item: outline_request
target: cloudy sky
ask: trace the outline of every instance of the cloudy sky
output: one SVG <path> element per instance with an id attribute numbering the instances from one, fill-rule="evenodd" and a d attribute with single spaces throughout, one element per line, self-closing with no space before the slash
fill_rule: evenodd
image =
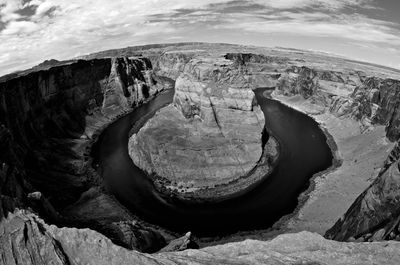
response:
<path id="1" fill-rule="evenodd" d="M 0 0 L 0 75 L 30 67 L 46 59 L 65 59 L 101 50 L 151 43 L 195 41 L 235 43 L 274 47 L 278 46 L 325 51 L 355 59 L 372 62 L 400 69 L 400 0 L 213 0 L 33 0 Z"/>

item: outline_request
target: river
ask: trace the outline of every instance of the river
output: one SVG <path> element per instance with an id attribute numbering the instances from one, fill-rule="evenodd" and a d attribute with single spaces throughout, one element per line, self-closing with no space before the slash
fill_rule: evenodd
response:
<path id="1" fill-rule="evenodd" d="M 281 217 L 292 212 L 297 207 L 299 194 L 309 186 L 309 181 L 313 174 L 326 169 L 332 165 L 332 153 L 326 141 L 326 137 L 315 121 L 306 115 L 288 107 L 275 100 L 265 97 L 263 93 L 265 89 L 260 88 L 254 91 L 265 116 L 265 123 L 268 130 L 279 141 L 281 150 L 279 163 L 274 170 L 272 174 L 253 189 L 243 194 L 238 195 L 221 202 L 209 203 L 191 203 L 165 197 L 157 191 L 148 177 L 144 172 L 134 165 L 128 154 L 128 145 L 129 131 L 134 127 L 135 132 L 158 110 L 172 101 L 174 91 L 170 90 L 159 95 L 151 101 L 137 108 L 131 113 L 117 120 L 104 130 L 95 146 L 93 156 L 95 160 L 99 165 L 99 172 L 104 179 L 107 187 L 123 205 L 142 219 L 173 231 L 182 232 L 191 231 L 197 236 L 221 236 L 240 231 L 263 229 L 268 228 Z"/>

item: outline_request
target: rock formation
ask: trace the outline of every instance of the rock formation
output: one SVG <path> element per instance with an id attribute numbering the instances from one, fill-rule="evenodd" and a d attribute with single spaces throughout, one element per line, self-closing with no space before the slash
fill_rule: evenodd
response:
<path id="1" fill-rule="evenodd" d="M 222 58 L 218 59 L 201 57 L 201 59 L 192 59 L 182 67 L 180 60 L 176 61 L 172 69 L 185 68 L 176 80 L 174 100 L 173 104 L 162 109 L 136 134 L 131 137 L 129 143 L 129 151 L 134 163 L 147 172 L 167 179 L 169 188 L 181 191 L 195 191 L 199 189 L 210 188 L 231 182 L 247 175 L 257 164 L 261 157 L 263 148 L 262 137 L 264 126 L 264 116 L 255 99 L 255 95 L 251 90 L 252 84 L 247 75 L 233 65 L 233 61 Z"/>
<path id="2" fill-rule="evenodd" d="M 270 241 L 247 240 L 240 242 L 204 248 L 200 250 L 187 250 L 179 252 L 169 252 L 150 255 L 116 246 L 108 239 L 96 232 L 88 229 L 64 228 L 59 228 L 45 224 L 40 218 L 26 211 L 16 211 L 3 218 L 0 227 L 1 234 L 0 241 L 0 264 L 24 264 L 28 265 L 51 264 L 91 264 L 95 265 L 122 264 L 208 264 L 335 264 L 400 264 L 399 242 L 365 243 L 343 243 L 327 240 L 319 235 L 307 232 L 281 235 Z"/>
<path id="3" fill-rule="evenodd" d="M 400 138 L 400 127 L 399 123 L 400 111 L 399 107 L 400 103 L 400 81 L 389 78 L 384 79 L 377 77 L 366 77 L 364 73 L 356 71 L 350 71 L 346 73 L 313 69 L 304 66 L 300 67 L 294 66 L 285 71 L 279 79 L 278 89 L 285 95 L 291 95 L 300 94 L 306 99 L 312 97 L 314 103 L 318 103 L 322 106 L 329 108 L 329 111 L 340 117 L 347 116 L 361 121 L 365 127 L 372 124 L 380 124 L 386 126 L 387 136 L 390 140 L 394 141 Z"/>

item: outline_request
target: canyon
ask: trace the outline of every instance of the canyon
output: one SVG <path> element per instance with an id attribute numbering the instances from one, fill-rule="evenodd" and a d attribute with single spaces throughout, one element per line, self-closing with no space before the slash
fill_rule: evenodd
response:
<path id="1" fill-rule="evenodd" d="M 65 62 L 49 62 L 31 69 L 0 78 L 0 144 L 1 148 L 0 191 L 0 259 L 3 264 L 213 264 L 218 263 L 241 264 L 296 264 L 303 262 L 314 264 L 363 264 L 367 263 L 398 264 L 400 259 L 398 252 L 399 226 L 398 194 L 400 148 L 397 142 L 400 137 L 400 71 L 316 53 L 290 49 L 251 47 L 223 44 L 184 43 L 134 47 L 97 53 Z M 272 172 L 280 156 L 279 137 L 263 130 L 266 120 L 261 111 L 262 104 L 256 100 L 257 89 L 263 89 L 263 96 L 312 117 L 319 125 L 333 154 L 331 166 L 312 176 L 305 184 L 294 211 L 285 215 L 271 227 L 252 232 L 240 231 L 221 238 L 196 238 L 196 233 L 178 232 L 144 220 L 113 193 L 102 174 L 110 169 L 100 164 L 94 153 L 104 131 L 143 106 L 143 121 L 134 124 L 127 147 L 133 163 L 149 174 L 150 184 L 161 190 L 161 196 L 171 197 L 170 191 L 178 191 L 179 198 L 191 199 L 195 197 L 209 200 L 240 191 L 264 178 L 266 172 Z M 161 109 L 146 109 L 146 104 L 172 91 L 174 86 L 173 105 L 163 101 Z M 180 169 L 179 174 L 164 171 L 167 164 Z M 200 164 L 193 157 L 207 157 L 207 151 L 211 158 Z M 262 166 L 263 174 L 245 175 Z M 199 142 L 193 131 L 208 138 Z M 231 162 L 232 149 L 240 163 Z M 263 146 L 262 134 L 269 135 Z M 305 156 L 313 150 L 303 150 Z M 153 173 L 163 178 L 152 178 Z M 162 189 L 168 185 L 169 193 Z M 181 139 L 190 139 L 189 144 Z M 388 240 L 384 242 L 363 242 Z"/>

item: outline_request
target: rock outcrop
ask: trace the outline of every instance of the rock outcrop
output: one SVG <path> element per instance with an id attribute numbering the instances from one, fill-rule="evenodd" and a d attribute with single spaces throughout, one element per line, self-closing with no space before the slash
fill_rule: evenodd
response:
<path id="1" fill-rule="evenodd" d="M 339 72 L 314 69 L 304 66 L 301 67 L 293 66 L 286 70 L 279 79 L 277 89 L 285 95 L 293 95 L 300 94 L 306 99 L 311 99 L 313 103 L 329 109 L 330 112 L 339 117 L 349 117 L 360 121 L 362 127 L 367 128 L 371 125 L 385 125 L 388 139 L 394 141 L 400 138 L 400 112 L 399 108 L 400 102 L 400 81 L 389 78 L 370 77 L 366 77 L 363 72 L 355 71 Z"/>
<path id="2" fill-rule="evenodd" d="M 158 264 L 194 264 L 198 265 L 217 264 L 312 264 L 344 264 L 348 265 L 355 264 L 400 264 L 399 242 L 363 243 L 344 243 L 327 240 L 320 235 L 307 232 L 281 235 L 270 241 L 245 240 L 245 241 L 204 248 L 200 250 L 187 250 L 179 252 L 169 252 L 150 255 L 116 246 L 108 239 L 96 232 L 88 229 L 64 228 L 59 228 L 45 224 L 40 218 L 26 211 L 19 210 L 2 219 L 0 226 L 0 264 L 24 264 L 28 265 L 51 264 L 91 264 L 95 265 L 122 264 L 141 264 L 145 265 Z"/>
<path id="3" fill-rule="evenodd" d="M 163 186 L 178 192 L 195 192 L 199 190 L 212 188 L 233 182 L 246 175 L 257 166 L 263 153 L 262 135 L 264 128 L 264 116 L 256 101 L 252 88 L 256 88 L 258 84 L 243 70 L 244 66 L 228 59 L 207 57 L 193 58 L 185 64 L 173 57 L 170 68 L 182 70 L 175 83 L 175 92 L 173 104 L 162 109 L 136 134 L 131 137 L 129 143 L 129 153 L 135 164 L 150 174 L 163 179 Z M 177 59 L 187 58 L 178 53 Z M 243 188 L 254 183 L 251 179 Z M 167 54 L 167 60 L 172 55 Z M 165 59 L 162 67 L 166 66 Z"/>

